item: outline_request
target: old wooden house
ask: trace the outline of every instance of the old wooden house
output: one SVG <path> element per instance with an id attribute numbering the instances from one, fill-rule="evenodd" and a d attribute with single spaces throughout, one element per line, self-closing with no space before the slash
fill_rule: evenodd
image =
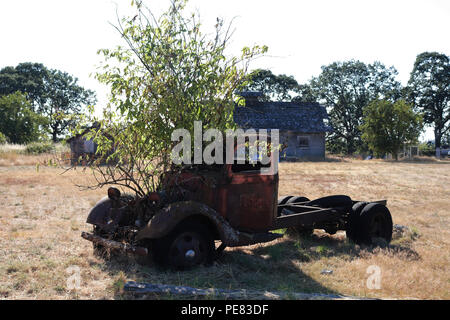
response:
<path id="1" fill-rule="evenodd" d="M 321 159 L 325 159 L 325 133 L 331 131 L 331 129 L 326 122 L 328 118 L 326 108 L 317 103 L 306 103 L 259 101 L 260 94 L 256 92 L 245 92 L 240 94 L 246 99 L 246 107 L 236 107 L 234 113 L 234 120 L 240 128 L 246 129 L 250 128 L 257 129 L 279 129 L 280 141 L 284 149 L 280 152 L 280 160 Z"/>
<path id="2" fill-rule="evenodd" d="M 77 164 L 81 164 L 87 160 L 93 158 L 97 149 L 97 146 L 93 140 L 87 139 L 84 135 L 91 129 L 89 128 L 80 133 L 66 140 L 70 147 L 71 153 L 70 157 L 72 165 Z"/>

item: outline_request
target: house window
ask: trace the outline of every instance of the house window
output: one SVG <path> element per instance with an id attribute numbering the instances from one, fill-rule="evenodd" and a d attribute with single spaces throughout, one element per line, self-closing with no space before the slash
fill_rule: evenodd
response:
<path id="1" fill-rule="evenodd" d="M 307 136 L 297 136 L 297 146 L 300 148 L 306 149 L 309 148 L 309 137 Z"/>

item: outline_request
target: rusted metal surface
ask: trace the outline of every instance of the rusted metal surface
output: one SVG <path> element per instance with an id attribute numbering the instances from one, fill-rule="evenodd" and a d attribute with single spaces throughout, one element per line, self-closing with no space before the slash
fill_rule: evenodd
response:
<path id="1" fill-rule="evenodd" d="M 96 225 L 100 225 L 108 223 L 107 222 L 107 215 L 112 206 L 111 200 L 106 196 L 97 202 L 94 206 L 90 211 L 87 218 L 86 222 L 90 224 Z"/>
<path id="2" fill-rule="evenodd" d="M 248 233 L 240 231 L 234 228 L 216 211 L 204 204 L 192 201 L 185 201 L 171 204 L 161 210 L 151 219 L 146 227 L 137 234 L 136 239 L 138 240 L 147 239 L 155 239 L 160 238 L 166 235 L 177 225 L 185 219 L 189 217 L 205 217 L 217 231 L 218 237 L 224 245 L 231 247 L 240 246 L 270 241 L 283 236 L 279 234 L 265 233 Z"/>
<path id="3" fill-rule="evenodd" d="M 212 166 L 201 166 L 195 169 L 173 175 L 167 174 L 166 179 L 166 185 L 170 187 L 176 186 L 183 189 L 184 200 L 190 200 L 202 203 L 213 209 L 229 222 L 233 228 L 249 232 L 264 232 L 270 229 L 277 215 L 278 174 L 273 167 L 265 167 L 266 173 L 261 173 L 262 166 L 258 165 L 254 166 L 248 163 L 244 164 L 237 163 Z M 274 163 L 273 153 L 270 160 Z"/>
<path id="4" fill-rule="evenodd" d="M 259 171 L 255 171 L 233 172 L 233 166 L 227 166 L 230 183 L 223 187 L 222 194 L 218 208 L 219 212 L 226 216 L 231 225 L 245 231 L 254 232 L 261 232 L 269 230 L 272 225 L 277 213 L 278 174 L 268 175 L 261 175 Z"/>
<path id="5" fill-rule="evenodd" d="M 186 218 L 194 216 L 203 217 L 209 220 L 216 229 L 219 235 L 219 239 L 228 244 L 229 242 L 231 244 L 239 241 L 239 236 L 238 231 L 231 227 L 227 221 L 217 212 L 205 204 L 193 201 L 183 201 L 170 204 L 156 213 L 145 228 L 138 232 L 136 239 L 139 240 L 147 238 L 154 239 L 162 237 L 166 235 L 179 223 Z"/>
<path id="6" fill-rule="evenodd" d="M 276 216 L 276 202 L 278 183 L 278 175 L 261 175 L 259 171 L 233 172 L 232 165 L 225 165 L 222 172 L 216 175 L 209 176 L 209 181 L 205 182 L 187 175 L 183 178 L 189 180 L 189 184 L 182 184 L 190 192 L 187 199 L 200 202 L 208 206 L 218 212 L 222 217 L 227 219 L 232 227 L 241 230 L 245 230 L 251 232 L 262 232 L 268 230 L 272 224 Z"/>
<path id="7" fill-rule="evenodd" d="M 85 232 L 82 232 L 81 236 L 85 239 L 92 242 L 103 246 L 106 248 L 120 250 L 125 252 L 134 254 L 142 256 L 146 256 L 148 253 L 148 249 L 143 247 L 135 246 L 131 245 L 127 243 L 123 243 L 116 241 L 102 238 L 102 237 Z"/>
<path id="8" fill-rule="evenodd" d="M 126 200 L 122 199 L 111 199 L 110 197 L 106 196 L 96 203 L 89 213 L 86 222 L 90 224 L 97 225 L 106 225 L 112 222 L 119 223 L 125 213 L 128 209 Z"/>
<path id="9" fill-rule="evenodd" d="M 211 185 L 205 184 L 200 184 L 196 190 L 193 190 L 193 195 L 190 200 L 199 201 L 209 206 L 229 221 L 230 225 L 235 228 L 251 232 L 260 232 L 268 230 L 276 216 L 276 199 L 278 183 L 278 175 L 261 175 L 259 171 L 233 172 L 231 165 L 225 165 L 223 174 L 219 176 L 215 183 Z"/>

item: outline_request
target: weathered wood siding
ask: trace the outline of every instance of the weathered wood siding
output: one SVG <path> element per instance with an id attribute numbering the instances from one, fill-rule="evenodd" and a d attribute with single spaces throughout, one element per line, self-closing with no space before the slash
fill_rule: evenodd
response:
<path id="1" fill-rule="evenodd" d="M 280 131 L 280 143 L 288 145 L 280 154 L 280 159 L 287 159 L 285 160 L 294 159 L 325 159 L 325 133 L 304 133 L 293 131 Z M 309 141 L 307 145 L 301 143 L 305 140 Z"/>

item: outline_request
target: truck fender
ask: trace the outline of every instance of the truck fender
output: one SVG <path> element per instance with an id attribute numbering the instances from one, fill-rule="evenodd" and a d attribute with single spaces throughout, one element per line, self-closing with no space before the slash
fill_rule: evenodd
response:
<path id="1" fill-rule="evenodd" d="M 105 225 L 107 222 L 110 210 L 112 207 L 112 201 L 106 195 L 105 197 L 98 201 L 90 211 L 87 218 L 86 222 L 90 224 L 97 225 Z"/>
<path id="2" fill-rule="evenodd" d="M 103 226 L 110 225 L 112 221 L 118 223 L 127 211 L 127 208 L 121 200 L 113 200 L 106 196 L 97 202 L 94 206 L 90 211 L 87 218 L 86 223 L 94 225 Z"/>
<path id="3" fill-rule="evenodd" d="M 136 240 L 151 239 L 155 239 L 163 237 L 168 234 L 181 222 L 187 218 L 194 217 L 201 219 L 209 224 L 209 226 L 214 228 L 216 232 L 216 238 L 218 238 L 226 245 L 232 246 L 238 244 L 241 240 L 242 237 L 239 232 L 235 229 L 215 210 L 204 204 L 193 201 L 182 201 L 170 204 L 158 211 L 149 221 L 146 227 L 139 231 L 136 236 Z"/>

